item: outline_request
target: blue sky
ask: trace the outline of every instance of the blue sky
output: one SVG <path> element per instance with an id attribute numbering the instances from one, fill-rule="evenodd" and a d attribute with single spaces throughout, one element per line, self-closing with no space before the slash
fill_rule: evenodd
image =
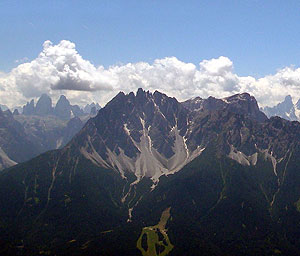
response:
<path id="1" fill-rule="evenodd" d="M 286 95 L 292 95 L 294 102 L 298 101 L 300 93 L 300 1 L 288 0 L 235 0 L 189 0 L 132 0 L 128 1 L 112 0 L 92 1 L 72 0 L 0 0 L 0 104 L 11 106 L 21 105 L 33 98 L 37 99 L 43 93 L 47 93 L 55 100 L 62 94 L 66 95 L 73 104 L 85 104 L 94 101 L 103 105 L 121 90 L 127 93 L 141 87 L 149 91 L 159 90 L 182 100 L 198 96 L 205 98 L 209 96 L 224 97 L 237 93 L 247 92 L 256 97 L 261 106 L 272 106 L 283 100 Z"/>
<path id="2" fill-rule="evenodd" d="M 210 59 L 225 55 L 233 61 L 235 72 L 240 75 L 249 75 L 257 77 L 275 73 L 277 69 L 291 65 L 300 66 L 300 1 L 280 1 L 276 0 L 268 1 L 226 1 L 222 0 L 216 1 L 184 1 L 178 0 L 142 1 L 75 1 L 50 1 L 30 0 L 26 1 L 0 0 L 0 9 L 0 70 L 7 72 L 18 64 L 14 61 L 26 58 L 33 60 L 42 49 L 42 44 L 46 39 L 56 43 L 64 39 L 74 42 L 79 53 L 94 64 L 107 66 L 122 63 L 142 61 L 150 62 L 155 59 L 170 56 L 175 56 L 180 60 L 197 64 L 204 59 Z"/>

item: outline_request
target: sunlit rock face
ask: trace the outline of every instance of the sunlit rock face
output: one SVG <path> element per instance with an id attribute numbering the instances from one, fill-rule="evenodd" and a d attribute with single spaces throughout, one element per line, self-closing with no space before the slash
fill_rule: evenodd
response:
<path id="1" fill-rule="evenodd" d="M 287 120 L 294 121 L 300 121 L 300 100 L 295 104 L 293 103 L 292 98 L 290 95 L 287 95 L 284 100 L 284 101 L 277 104 L 276 106 L 272 107 L 266 107 L 262 109 L 267 116 L 270 117 L 274 116 L 278 116 Z"/>
<path id="2" fill-rule="evenodd" d="M 268 119 L 259 109 L 255 98 L 246 93 L 234 95 L 223 99 L 218 99 L 211 97 L 207 99 L 196 98 L 180 103 L 175 99 L 157 91 L 153 93 L 139 89 L 136 94 L 132 92 L 126 95 L 122 91 L 104 107 L 95 118 L 91 120 L 81 133 L 85 140 L 80 150 L 84 156 L 100 166 L 117 170 L 124 178 L 128 172 L 134 174 L 138 180 L 148 177 L 155 181 L 162 175 L 167 175 L 178 171 L 188 163 L 201 154 L 207 145 L 219 132 L 220 127 L 216 126 L 215 113 L 244 115 L 261 124 Z M 218 123 L 227 122 L 226 117 L 219 117 Z M 230 142 L 223 146 L 229 152 Z M 254 144 L 249 146 L 254 148 Z"/>
<path id="3" fill-rule="evenodd" d="M 126 172 L 133 172 L 139 180 L 144 176 L 156 179 L 163 174 L 177 171 L 188 162 L 198 155 L 202 150 L 189 146 L 188 130 L 189 122 L 189 111 L 185 108 L 174 98 L 170 98 L 163 94 L 158 92 L 152 93 L 139 89 L 136 94 L 132 93 L 127 95 L 120 93 L 111 101 L 85 129 L 92 129 L 97 136 L 93 136 L 90 131 L 88 138 L 85 144 L 81 149 L 82 153 L 88 158 L 103 166 L 107 166 L 117 169 L 123 177 Z"/>

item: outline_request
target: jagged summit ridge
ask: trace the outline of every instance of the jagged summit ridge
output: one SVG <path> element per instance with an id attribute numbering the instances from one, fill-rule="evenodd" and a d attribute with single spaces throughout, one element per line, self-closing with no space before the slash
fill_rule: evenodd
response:
<path id="1" fill-rule="evenodd" d="M 260 111 L 257 102 L 255 98 L 248 93 L 240 93 L 242 94 L 237 94 L 227 97 L 220 99 L 211 96 L 206 99 L 203 99 L 199 97 L 182 102 L 183 105 L 187 108 L 194 111 L 199 111 L 208 110 L 212 111 L 226 109 L 231 112 L 248 115 L 248 116 L 257 121 L 262 122 L 266 121 L 267 119 L 266 115 Z"/>
<path id="2" fill-rule="evenodd" d="M 21 111 L 23 115 L 31 115 L 46 116 L 53 115 L 62 119 L 65 120 L 75 117 L 80 117 L 86 115 L 95 116 L 100 108 L 101 110 L 101 106 L 97 103 L 92 102 L 91 104 L 88 104 L 82 108 L 78 105 L 71 105 L 70 101 L 62 94 L 54 106 L 52 106 L 52 100 L 50 96 L 46 94 L 42 94 L 38 101 L 35 107 L 34 99 L 26 103 L 20 111 Z"/>
<path id="3" fill-rule="evenodd" d="M 289 95 L 287 95 L 284 100 L 284 101 L 277 104 L 276 106 L 272 107 L 267 107 L 263 108 L 263 110 L 266 114 L 268 117 L 275 116 L 279 116 L 283 118 L 291 121 L 295 121 L 295 120 L 299 121 L 300 119 L 300 100 L 295 104 L 294 104 L 291 96 Z"/>
<path id="4" fill-rule="evenodd" d="M 85 144 L 81 149 L 82 154 L 95 163 L 100 165 L 118 170 L 122 176 L 126 176 L 126 172 L 130 172 L 135 174 L 138 180 L 144 177 L 149 177 L 156 181 L 161 175 L 172 173 L 178 171 L 186 164 L 200 154 L 203 147 L 191 148 L 188 144 L 187 134 L 188 112 L 175 98 L 168 97 L 164 94 L 157 92 L 151 93 L 139 89 L 136 94 L 130 93 L 126 95 L 121 92 L 99 112 L 93 123 L 94 129 L 89 125 L 93 130 L 98 132 L 96 138 L 88 135 Z"/>
<path id="5" fill-rule="evenodd" d="M 204 149 L 215 135 L 215 131 L 204 128 L 200 120 L 206 115 L 208 119 L 211 111 L 226 111 L 233 113 L 246 114 L 251 118 L 261 122 L 267 119 L 263 113 L 259 111 L 255 98 L 246 93 L 236 95 L 222 99 L 218 99 L 211 97 L 205 100 L 198 98 L 180 104 L 177 100 L 157 91 L 153 93 L 139 88 L 136 94 L 132 92 L 128 94 L 121 92 L 114 97 L 98 114 L 95 118 L 90 121 L 81 133 L 81 137 L 86 139 L 80 149 L 81 153 L 95 164 L 117 170 L 124 178 L 129 173 L 133 173 L 139 181 L 145 176 L 157 181 L 161 175 L 167 175 L 178 171 L 184 166 L 201 154 Z"/>

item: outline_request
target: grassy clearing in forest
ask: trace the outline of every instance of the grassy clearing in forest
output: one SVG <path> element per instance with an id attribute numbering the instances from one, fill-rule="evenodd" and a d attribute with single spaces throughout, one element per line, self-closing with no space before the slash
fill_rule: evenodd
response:
<path id="1" fill-rule="evenodd" d="M 159 222 L 157 225 L 143 228 L 142 232 L 137 242 L 137 248 L 141 251 L 143 256 L 166 256 L 172 250 L 174 246 L 171 243 L 168 237 L 166 228 L 165 227 L 169 218 L 170 218 L 170 209 L 172 208 L 168 207 L 170 208 L 165 209 L 162 214 Z M 144 235 L 146 238 L 146 245 L 142 243 L 143 237 Z"/>

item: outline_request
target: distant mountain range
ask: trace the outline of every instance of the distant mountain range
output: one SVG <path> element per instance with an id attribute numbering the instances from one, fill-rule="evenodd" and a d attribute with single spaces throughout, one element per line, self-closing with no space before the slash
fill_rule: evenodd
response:
<path id="1" fill-rule="evenodd" d="M 16 164 L 16 162 L 22 162 L 28 160 L 34 156 L 38 155 L 39 151 L 37 146 L 25 135 L 25 130 L 23 126 L 19 122 L 15 120 L 13 116 L 9 110 L 3 112 L 0 108 L 0 170 L 2 169 Z"/>
<path id="2" fill-rule="evenodd" d="M 86 121 L 86 118 L 82 120 L 80 118 L 76 117 L 69 120 L 62 120 L 54 116 L 45 117 L 18 115 L 13 115 L 9 110 L 5 111 L 0 110 L 0 170 L 28 160 L 42 153 L 52 149 L 56 149 L 64 146 L 83 126 Z"/>
<path id="3" fill-rule="evenodd" d="M 278 116 L 287 120 L 294 121 L 300 121 L 300 98 L 295 104 L 293 101 L 291 96 L 287 95 L 284 100 L 284 101 L 277 104 L 276 106 L 272 107 L 268 107 L 261 108 L 261 111 L 265 113 L 265 115 L 269 118 L 274 116 Z M 199 97 L 197 97 L 192 100 L 187 100 L 185 104 L 188 108 L 190 104 L 194 104 L 194 107 L 201 107 L 201 105 L 203 101 L 204 100 Z"/>
<path id="4" fill-rule="evenodd" d="M 255 98 L 245 93 L 221 99 L 210 97 L 206 99 L 196 98 L 180 103 L 175 99 L 157 91 L 153 93 L 140 89 L 135 93 L 124 94 L 120 91 L 96 116 L 89 119 L 81 130 L 63 148 L 47 152 L 30 160 L 0 172 L 0 253 L 14 255 L 224 255 L 300 255 L 300 162 L 300 124 L 277 117 L 268 118 L 259 109 Z"/>
<path id="5" fill-rule="evenodd" d="M 295 105 L 294 102 L 293 104 L 292 97 L 289 95 L 285 97 L 284 101 L 280 103 L 273 107 L 266 107 L 261 110 L 269 117 L 274 116 L 278 116 L 283 118 L 287 120 L 294 121 L 300 121 L 300 98 Z"/>
<path id="6" fill-rule="evenodd" d="M 12 113 L 5 105 L 0 105 L 0 116 L 1 120 L 0 129 L 0 170 L 28 160 L 40 154 L 49 150 L 60 148 L 67 144 L 72 137 L 82 128 L 84 124 L 90 117 L 95 116 L 100 108 L 99 104 L 92 103 L 87 105 L 82 109 L 76 105 L 71 105 L 65 96 L 62 95 L 54 107 L 52 107 L 52 100 L 48 95 L 43 94 L 35 105 L 33 100 L 27 103 L 23 108 L 23 114 L 16 110 Z"/>
<path id="7" fill-rule="evenodd" d="M 14 114 L 37 115 L 41 116 L 54 115 L 62 119 L 69 119 L 76 116 L 83 116 L 87 114 L 96 115 L 97 111 L 101 108 L 99 104 L 94 102 L 83 107 L 82 108 L 77 105 L 71 105 L 67 98 L 63 94 L 59 99 L 56 106 L 52 107 L 52 100 L 47 94 L 43 94 L 39 99 L 35 107 L 34 100 L 32 100 L 22 107 L 22 112 L 20 108 L 16 108 Z M 295 103 L 293 103 L 291 95 L 287 95 L 284 100 L 273 107 L 267 107 L 261 108 L 261 111 L 265 113 L 268 118 L 274 116 L 278 116 L 291 121 L 300 121 L 300 99 Z M 195 97 L 197 98 L 187 100 L 184 104 L 188 107 L 189 102 L 193 102 L 196 106 L 202 104 L 203 99 L 199 97 Z M 3 111 L 10 109 L 5 105 L 0 104 L 0 108 Z"/>
<path id="8" fill-rule="evenodd" d="M 46 116 L 53 115 L 65 120 L 69 119 L 73 117 L 78 117 L 83 116 L 89 114 L 96 115 L 97 111 L 101 108 L 98 103 L 94 103 L 88 104 L 83 108 L 81 108 L 77 105 L 71 105 L 68 99 L 63 95 L 61 95 L 55 106 L 56 107 L 52 107 L 52 99 L 46 94 L 42 94 L 37 102 L 36 107 L 33 99 L 24 106 L 22 113 L 25 115 L 31 115 Z"/>

